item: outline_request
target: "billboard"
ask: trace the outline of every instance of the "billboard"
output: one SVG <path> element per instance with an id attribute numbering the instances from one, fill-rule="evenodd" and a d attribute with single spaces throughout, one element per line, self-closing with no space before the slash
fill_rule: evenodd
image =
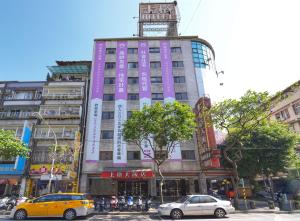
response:
<path id="1" fill-rule="evenodd" d="M 170 3 L 141 3 L 139 6 L 139 21 L 142 22 L 160 22 L 177 21 L 176 10 L 176 6 L 174 2 Z"/>

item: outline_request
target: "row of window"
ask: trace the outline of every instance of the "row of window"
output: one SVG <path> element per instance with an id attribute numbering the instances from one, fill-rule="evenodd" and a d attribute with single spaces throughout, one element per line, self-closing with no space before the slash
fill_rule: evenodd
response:
<path id="1" fill-rule="evenodd" d="M 160 48 L 158 47 L 150 47 L 149 49 L 149 53 L 160 53 Z M 128 48 L 127 51 L 128 54 L 138 54 L 138 48 Z M 174 53 L 182 53 L 181 47 L 171 47 L 171 52 Z M 106 54 L 116 54 L 116 48 L 107 48 L 106 50 Z"/>
<path id="2" fill-rule="evenodd" d="M 195 160 L 195 154 L 194 150 L 183 150 L 181 151 L 182 159 L 185 160 Z M 127 160 L 139 160 L 141 159 L 141 155 L 140 151 L 127 151 Z M 100 151 L 100 160 L 113 160 L 113 151 Z"/>
<path id="3" fill-rule="evenodd" d="M 115 77 L 105 77 L 104 80 L 104 84 L 107 85 L 115 84 Z M 134 84 L 138 84 L 139 82 L 139 78 L 137 77 L 128 77 L 127 80 L 128 80 L 127 83 L 131 85 Z M 185 83 L 185 76 L 174 76 L 174 83 Z M 156 77 L 151 77 L 151 83 L 162 83 L 162 77 L 160 77 L 154 76 Z"/>
<path id="4" fill-rule="evenodd" d="M 212 58 L 213 56 L 211 51 L 206 45 L 196 41 L 194 42 L 192 42 L 192 47 L 193 59 L 195 67 L 206 68 L 207 65 L 210 66 L 210 64 L 214 65 L 213 61 L 212 63 Z"/>
<path id="5" fill-rule="evenodd" d="M 178 100 L 188 100 L 188 97 L 187 92 L 177 92 L 179 93 L 175 93 L 175 99 Z M 152 93 L 152 100 L 164 100 L 164 98 L 163 93 Z M 103 97 L 103 101 L 114 101 L 115 99 L 115 95 L 113 94 L 104 94 Z M 128 100 L 139 100 L 139 94 L 137 93 L 128 93 Z"/>
<path id="6" fill-rule="evenodd" d="M 184 66 L 184 65 L 183 61 L 172 61 L 172 66 L 175 68 L 183 68 Z M 116 62 L 106 62 L 105 65 L 105 69 L 115 69 L 116 67 Z M 138 62 L 128 62 L 127 64 L 127 68 L 130 69 L 134 69 L 138 68 Z M 160 61 L 156 61 L 154 62 L 150 62 L 150 68 L 159 68 L 161 67 L 161 63 Z"/>
<path id="7" fill-rule="evenodd" d="M 288 108 L 286 108 L 275 114 L 275 118 L 278 120 L 286 120 L 290 118 L 290 114 Z M 292 105 L 293 110 L 295 114 L 295 115 L 299 115 L 300 113 L 300 101 L 297 102 Z"/>

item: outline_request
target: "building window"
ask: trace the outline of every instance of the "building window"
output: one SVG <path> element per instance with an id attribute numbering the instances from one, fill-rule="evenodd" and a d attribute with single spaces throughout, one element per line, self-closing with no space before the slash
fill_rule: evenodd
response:
<path id="1" fill-rule="evenodd" d="M 285 109 L 280 112 L 281 114 L 282 119 L 285 120 L 290 118 L 290 115 L 288 109 Z"/>
<path id="2" fill-rule="evenodd" d="M 299 115 L 300 113 L 300 101 L 299 101 L 294 104 L 293 105 L 293 109 L 296 115 Z"/>
<path id="3" fill-rule="evenodd" d="M 128 48 L 127 51 L 128 54 L 137 54 L 138 53 L 138 49 L 136 48 Z"/>
<path id="4" fill-rule="evenodd" d="M 104 84 L 107 85 L 115 84 L 115 77 L 105 77 L 104 80 Z"/>
<path id="5" fill-rule="evenodd" d="M 194 187 L 195 193 L 200 193 L 199 183 L 198 180 L 194 180 Z"/>
<path id="6" fill-rule="evenodd" d="M 112 111 L 105 111 L 107 112 L 102 112 L 102 120 L 109 119 L 114 119 L 114 112 Z"/>
<path id="7" fill-rule="evenodd" d="M 151 77 L 151 83 L 162 83 L 162 77 Z"/>
<path id="8" fill-rule="evenodd" d="M 103 97 L 103 101 L 114 101 L 114 94 L 104 94 Z"/>
<path id="9" fill-rule="evenodd" d="M 176 68 L 180 68 L 184 67 L 183 61 L 173 61 L 172 64 L 173 67 Z"/>
<path id="10" fill-rule="evenodd" d="M 138 68 L 138 63 L 136 62 L 128 62 L 128 69 L 134 69 Z"/>
<path id="11" fill-rule="evenodd" d="M 139 81 L 138 77 L 128 77 L 128 84 L 138 84 L 138 79 Z"/>
<path id="12" fill-rule="evenodd" d="M 185 76 L 175 76 L 174 79 L 174 83 L 185 83 Z"/>
<path id="13" fill-rule="evenodd" d="M 160 68 L 161 66 L 161 62 L 157 61 L 153 62 L 150 62 L 150 68 Z"/>
<path id="14" fill-rule="evenodd" d="M 128 151 L 127 154 L 127 160 L 140 160 L 140 151 Z"/>
<path id="15" fill-rule="evenodd" d="M 160 53 L 160 48 L 158 47 L 151 47 L 153 48 L 149 48 L 149 53 Z"/>
<path id="16" fill-rule="evenodd" d="M 113 160 L 113 152 L 111 151 L 100 151 L 100 160 Z"/>
<path id="17" fill-rule="evenodd" d="M 139 100 L 139 94 L 137 93 L 129 93 L 128 96 L 128 100 Z"/>
<path id="18" fill-rule="evenodd" d="M 171 47 L 171 53 L 182 53 L 181 48 L 182 47 Z"/>
<path id="19" fill-rule="evenodd" d="M 280 113 L 276 113 L 275 116 L 276 120 L 281 120 L 281 116 Z"/>
<path id="20" fill-rule="evenodd" d="M 181 151 L 182 159 L 185 160 L 195 160 L 195 154 L 194 150 L 183 150 Z"/>
<path id="21" fill-rule="evenodd" d="M 113 139 L 114 131 L 112 130 L 102 130 L 101 133 L 101 139 Z"/>
<path id="22" fill-rule="evenodd" d="M 128 119 L 132 116 L 133 112 L 134 111 L 127 111 L 127 119 Z"/>
<path id="23" fill-rule="evenodd" d="M 116 63 L 114 62 L 106 62 L 105 65 L 105 69 L 114 69 L 116 67 Z"/>
<path id="24" fill-rule="evenodd" d="M 152 100 L 163 100 L 164 99 L 163 94 L 164 93 L 152 93 Z"/>
<path id="25" fill-rule="evenodd" d="M 106 48 L 106 54 L 115 54 L 116 52 L 116 48 Z"/>
<path id="26" fill-rule="evenodd" d="M 175 93 L 175 96 L 176 100 L 188 100 L 188 97 L 186 92 L 181 92 L 179 93 Z"/>
<path id="27" fill-rule="evenodd" d="M 192 44 L 192 50 L 193 56 L 194 66 L 200 68 L 206 68 L 207 66 L 213 69 L 215 69 L 215 65 L 213 61 L 214 57 L 214 56 L 210 48 L 200 42 L 196 41 L 193 41 Z"/>

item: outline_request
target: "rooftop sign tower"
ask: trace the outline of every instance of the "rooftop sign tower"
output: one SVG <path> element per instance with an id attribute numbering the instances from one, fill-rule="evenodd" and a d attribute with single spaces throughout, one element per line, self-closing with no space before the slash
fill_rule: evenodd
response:
<path id="1" fill-rule="evenodd" d="M 177 24 L 178 24 L 180 18 L 179 13 L 177 6 L 177 1 L 172 1 L 174 2 L 154 3 L 155 2 L 141 3 L 139 5 L 139 37 L 150 36 L 178 36 Z"/>

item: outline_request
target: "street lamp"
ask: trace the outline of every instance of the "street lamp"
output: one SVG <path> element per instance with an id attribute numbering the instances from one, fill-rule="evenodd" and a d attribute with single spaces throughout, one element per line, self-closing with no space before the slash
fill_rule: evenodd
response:
<path id="1" fill-rule="evenodd" d="M 39 112 L 35 112 L 34 115 L 35 115 L 40 119 L 45 122 L 45 123 L 48 127 L 50 131 L 51 130 L 54 136 L 55 143 L 54 148 L 54 153 L 56 153 L 58 144 L 57 139 L 57 138 L 56 134 L 52 128 L 42 116 Z M 50 175 L 48 186 L 48 193 L 50 193 L 51 189 L 51 184 L 53 176 L 54 176 L 53 173 L 55 161 L 55 156 L 53 156 L 52 159 Z"/>

